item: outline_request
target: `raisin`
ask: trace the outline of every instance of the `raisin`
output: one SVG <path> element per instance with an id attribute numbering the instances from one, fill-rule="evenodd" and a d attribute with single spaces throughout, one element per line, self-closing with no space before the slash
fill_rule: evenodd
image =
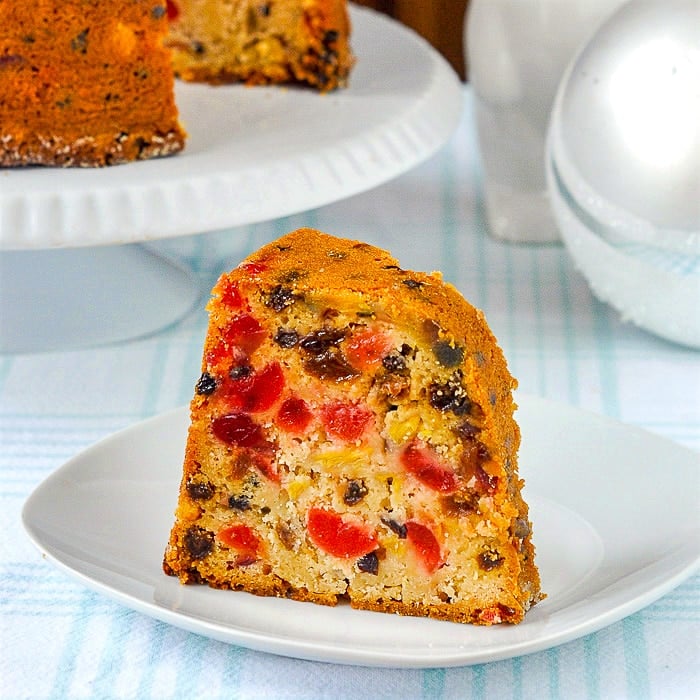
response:
<path id="1" fill-rule="evenodd" d="M 469 492 L 458 492 L 442 497 L 441 502 L 443 508 L 448 515 L 458 517 L 477 512 L 478 508 L 478 498 L 476 494 Z"/>
<path id="2" fill-rule="evenodd" d="M 209 500 L 214 494 L 215 489 L 210 482 L 206 481 L 202 482 L 188 481 L 186 485 L 186 489 L 189 496 L 194 500 Z"/>
<path id="3" fill-rule="evenodd" d="M 481 428 L 478 427 L 468 421 L 464 421 L 458 425 L 454 429 L 455 433 L 460 437 L 468 440 L 475 439 L 477 435 L 481 432 Z"/>
<path id="4" fill-rule="evenodd" d="M 327 30 L 324 35 L 323 39 L 323 43 L 327 45 L 337 41 L 339 36 L 337 30 Z"/>
<path id="5" fill-rule="evenodd" d="M 89 29 L 85 29 L 71 39 L 70 46 L 72 50 L 82 54 L 87 54 L 88 37 Z"/>
<path id="6" fill-rule="evenodd" d="M 278 344 L 281 348 L 289 349 L 297 345 L 299 341 L 299 335 L 296 330 L 291 329 L 287 330 L 280 327 L 274 337 L 274 342 Z"/>
<path id="7" fill-rule="evenodd" d="M 429 402 L 431 406 L 442 412 L 450 411 L 459 416 L 465 415 L 470 413 L 472 407 L 472 403 L 469 399 L 466 391 L 461 382 L 461 372 L 456 372 L 446 383 L 434 383 L 429 386 Z"/>
<path id="8" fill-rule="evenodd" d="M 277 285 L 271 292 L 267 301 L 265 305 L 280 313 L 285 308 L 293 304 L 297 297 L 290 288 L 282 285 Z"/>
<path id="9" fill-rule="evenodd" d="M 402 372 L 406 370 L 406 361 L 402 355 L 392 353 L 386 356 L 382 360 L 382 365 L 387 372 L 394 373 Z"/>
<path id="10" fill-rule="evenodd" d="M 342 340 L 346 337 L 346 332 L 339 329 L 323 328 L 305 335 L 298 343 L 303 350 L 312 355 L 321 355 L 327 352 L 333 347 L 337 347 Z"/>
<path id="11" fill-rule="evenodd" d="M 480 568 L 484 571 L 489 572 L 501 566 L 504 560 L 498 552 L 489 550 L 478 555 L 477 559 Z"/>
<path id="12" fill-rule="evenodd" d="M 530 533 L 530 527 L 528 521 L 524 518 L 516 518 L 513 523 L 512 528 L 512 532 L 514 537 L 521 539 L 526 538 Z"/>
<path id="13" fill-rule="evenodd" d="M 205 47 L 203 43 L 195 40 L 191 44 L 191 48 L 192 52 L 196 55 L 203 55 L 205 52 Z"/>
<path id="14" fill-rule="evenodd" d="M 234 380 L 241 379 L 249 376 L 252 372 L 252 367 L 245 365 L 232 367 L 229 373 L 230 378 Z"/>
<path id="15" fill-rule="evenodd" d="M 217 381 L 211 374 L 204 372 L 200 377 L 195 386 L 196 393 L 200 395 L 210 395 L 217 389 Z"/>
<path id="16" fill-rule="evenodd" d="M 366 554 L 358 559 L 356 563 L 359 571 L 375 575 L 378 575 L 379 559 L 377 553 L 373 551 Z"/>
<path id="17" fill-rule="evenodd" d="M 25 58 L 20 55 L 16 54 L 8 54 L 0 56 L 0 69 L 7 67 L 14 66 L 19 66 L 25 62 Z"/>
<path id="18" fill-rule="evenodd" d="M 160 19 L 165 15 L 167 11 L 165 6 L 161 5 L 157 5 L 152 8 L 151 13 L 151 17 L 154 19 Z"/>
<path id="19" fill-rule="evenodd" d="M 368 490 L 363 481 L 359 480 L 352 480 L 348 482 L 343 498 L 344 503 L 348 505 L 355 505 L 361 501 L 367 494 Z"/>
<path id="20" fill-rule="evenodd" d="M 459 346 L 453 345 L 446 341 L 438 341 L 432 345 L 432 350 L 438 362 L 443 366 L 448 368 L 455 367 L 461 364 L 464 358 L 464 350 Z"/>
<path id="21" fill-rule="evenodd" d="M 409 278 L 401 281 L 406 286 L 411 289 L 419 289 L 424 286 L 424 283 Z"/>
<path id="22" fill-rule="evenodd" d="M 184 536 L 184 544 L 187 551 L 193 559 L 201 559 L 208 555 L 212 551 L 214 542 L 214 534 L 198 526 L 192 526 L 186 532 Z"/>
<path id="23" fill-rule="evenodd" d="M 287 523 L 281 521 L 276 524 L 275 531 L 283 545 L 288 550 L 293 551 L 297 541 L 297 539 L 292 529 Z"/>
<path id="24" fill-rule="evenodd" d="M 245 511 L 250 509 L 250 499 L 248 496 L 240 494 L 242 495 L 231 495 L 228 500 L 229 507 L 235 510 L 241 511 Z"/>
<path id="25" fill-rule="evenodd" d="M 307 358 L 304 363 L 305 369 L 311 374 L 323 380 L 328 379 L 338 381 L 344 381 L 357 376 L 358 372 L 347 362 L 342 353 L 336 352 L 326 352 Z"/>
<path id="26" fill-rule="evenodd" d="M 304 363 L 306 370 L 321 379 L 331 379 L 342 381 L 356 376 L 359 372 L 352 367 L 338 347 L 346 336 L 346 331 L 339 329 L 323 328 L 303 336 L 299 342 L 299 347 L 305 351 L 308 356 Z"/>
<path id="27" fill-rule="evenodd" d="M 386 517 L 382 517 L 381 522 L 391 529 L 398 537 L 400 539 L 406 539 L 407 535 L 407 528 L 405 524 L 401 524 L 394 520 Z"/>

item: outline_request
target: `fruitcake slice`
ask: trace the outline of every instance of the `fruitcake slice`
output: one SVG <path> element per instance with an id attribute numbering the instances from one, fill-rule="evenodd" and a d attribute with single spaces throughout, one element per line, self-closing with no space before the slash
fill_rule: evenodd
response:
<path id="1" fill-rule="evenodd" d="M 164 570 L 180 580 L 328 604 L 347 598 L 353 607 L 482 624 L 520 621 L 528 608 L 542 598 L 528 515 L 517 473 L 519 430 L 514 418 L 513 379 L 483 316 L 437 275 L 404 271 L 388 253 L 364 243 L 336 238 L 310 229 L 300 229 L 264 247 L 218 281 L 209 304 L 210 323 L 204 349 L 203 366 L 191 406 L 191 420 L 175 522 L 165 554 Z"/>

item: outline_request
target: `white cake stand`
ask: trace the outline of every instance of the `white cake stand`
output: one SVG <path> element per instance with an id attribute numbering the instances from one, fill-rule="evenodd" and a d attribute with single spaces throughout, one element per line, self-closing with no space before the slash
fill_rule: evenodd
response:
<path id="1" fill-rule="evenodd" d="M 136 338 L 161 330 L 186 315 L 203 294 L 193 274 L 147 248 L 148 241 L 220 230 L 270 220 L 312 209 L 372 188 L 399 175 L 426 159 L 448 140 L 458 123 L 463 105 L 461 83 L 444 59 L 426 41 L 393 20 L 367 9 L 352 7 L 353 47 L 358 59 L 348 88 L 325 95 L 301 88 L 176 85 L 177 103 L 189 137 L 185 151 L 173 157 L 99 169 L 17 168 L 0 169 L 0 353 L 70 349 Z"/>

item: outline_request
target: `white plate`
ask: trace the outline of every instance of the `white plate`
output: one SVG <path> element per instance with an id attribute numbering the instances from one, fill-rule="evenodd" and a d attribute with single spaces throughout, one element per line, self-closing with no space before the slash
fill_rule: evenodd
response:
<path id="1" fill-rule="evenodd" d="M 173 518 L 189 412 L 184 408 L 138 424 L 101 442 L 69 461 L 37 488 L 24 507 L 24 526 L 37 547 L 51 560 L 87 586 L 141 612 L 193 632 L 250 648 L 305 659 L 342 663 L 410 668 L 465 665 L 497 660 L 546 649 L 594 631 L 646 606 L 689 577 L 700 560 L 700 537 L 697 514 L 700 467 L 698 454 L 648 433 L 580 410 L 521 395 L 518 417 L 522 429 L 521 474 L 525 477 L 543 586 L 549 597 L 530 611 L 521 625 L 488 628 L 355 610 L 344 604 L 335 608 L 195 586 L 184 586 L 161 572 L 161 560 Z"/>
<path id="2" fill-rule="evenodd" d="M 415 33 L 385 16 L 366 9 L 352 8 L 352 45 L 358 59 L 348 87 L 323 96 L 312 90 L 284 87 L 209 86 L 177 83 L 176 93 L 181 119 L 190 136 L 185 151 L 175 156 L 100 169 L 0 168 L 0 250 L 125 243 L 217 230 L 272 219 L 317 207 L 377 186 L 418 164 L 445 143 L 457 126 L 464 102 L 460 80 L 439 53 Z"/>

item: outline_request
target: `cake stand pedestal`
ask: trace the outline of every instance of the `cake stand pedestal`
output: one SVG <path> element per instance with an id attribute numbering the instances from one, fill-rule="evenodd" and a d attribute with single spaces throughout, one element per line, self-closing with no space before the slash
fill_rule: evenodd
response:
<path id="1" fill-rule="evenodd" d="M 60 351 L 106 344 L 143 337 L 164 329 L 186 316 L 201 299 L 202 289 L 193 275 L 181 266 L 141 244 L 113 246 L 0 252 L 0 353 Z"/>

